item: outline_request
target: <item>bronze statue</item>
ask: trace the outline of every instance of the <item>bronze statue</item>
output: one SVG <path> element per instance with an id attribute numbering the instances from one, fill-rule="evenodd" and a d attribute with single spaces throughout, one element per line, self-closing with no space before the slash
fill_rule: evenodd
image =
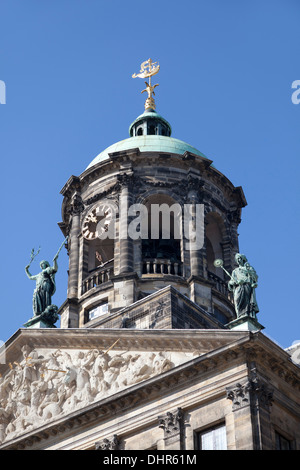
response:
<path id="1" fill-rule="evenodd" d="M 56 290 L 55 279 L 55 275 L 58 269 L 57 261 L 58 255 L 56 255 L 53 260 L 53 266 L 51 267 L 49 262 L 44 260 L 40 262 L 41 272 L 33 276 L 29 271 L 30 264 L 25 267 L 25 271 L 29 279 L 36 281 L 36 287 L 33 294 L 33 309 L 34 315 L 39 315 L 43 313 L 51 304 L 51 299 L 54 294 Z"/>
<path id="2" fill-rule="evenodd" d="M 31 259 L 29 264 L 25 268 L 26 274 L 30 280 L 36 281 L 36 286 L 33 295 L 33 318 L 26 323 L 25 325 L 29 326 L 34 323 L 39 319 L 51 327 L 57 321 L 58 317 L 57 313 L 58 307 L 52 304 L 52 297 L 56 290 L 55 275 L 58 270 L 57 260 L 60 252 L 68 237 L 64 241 L 53 259 L 53 266 L 51 266 L 49 262 L 44 260 L 40 262 L 41 271 L 37 275 L 32 275 L 29 270 L 30 266 L 32 262 L 39 252 L 40 248 L 35 255 L 34 248 L 31 252 Z"/>
<path id="3" fill-rule="evenodd" d="M 259 311 L 257 303 L 255 290 L 258 284 L 257 283 L 258 277 L 254 268 L 249 264 L 245 255 L 238 253 L 235 256 L 238 267 L 234 269 L 231 275 L 223 268 L 223 260 L 215 260 L 214 265 L 223 269 L 230 278 L 228 285 L 228 289 L 233 292 L 234 302 L 237 318 L 248 316 L 256 319 L 256 315 Z"/>

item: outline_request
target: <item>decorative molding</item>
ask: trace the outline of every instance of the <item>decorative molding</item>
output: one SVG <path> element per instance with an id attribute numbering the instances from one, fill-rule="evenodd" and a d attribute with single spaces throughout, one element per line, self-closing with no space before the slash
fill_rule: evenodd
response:
<path id="1" fill-rule="evenodd" d="M 235 387 L 233 388 L 226 388 L 227 395 L 227 399 L 230 399 L 232 402 L 232 407 L 233 411 L 234 411 L 243 407 L 246 406 L 250 405 L 250 394 L 249 396 L 250 385 L 248 381 L 247 383 L 243 384 L 237 383 Z"/>
<path id="2" fill-rule="evenodd" d="M 159 424 L 159 428 L 162 428 L 164 431 L 164 438 L 168 438 L 182 432 L 183 426 L 183 418 L 184 416 L 181 408 L 177 408 L 177 410 L 173 412 L 168 412 L 164 415 L 160 416 L 158 416 Z"/>
<path id="3" fill-rule="evenodd" d="M 70 213 L 73 215 L 80 215 L 80 214 L 84 209 L 84 205 L 81 196 L 78 192 L 75 192 L 72 198 L 70 206 Z"/>
<path id="4" fill-rule="evenodd" d="M 235 387 L 230 387 L 226 389 L 227 395 L 227 399 L 230 399 L 232 402 L 232 406 L 233 412 L 244 407 L 252 405 L 258 407 L 262 407 L 268 410 L 272 404 L 273 400 L 273 390 L 256 377 L 256 378 L 248 380 L 243 384 L 237 383 Z"/>
<path id="5" fill-rule="evenodd" d="M 95 450 L 119 450 L 120 448 L 120 442 L 117 435 L 115 434 L 110 438 L 105 438 L 95 443 Z"/>
<path id="6" fill-rule="evenodd" d="M 130 188 L 131 189 L 139 187 L 141 182 L 139 178 L 137 178 L 133 172 L 131 173 L 127 173 L 119 174 L 117 177 L 117 182 L 116 186 L 117 190 L 120 190 L 126 187 Z"/>
<path id="7" fill-rule="evenodd" d="M 84 205 L 89 206 L 93 204 L 98 201 L 108 197 L 110 194 L 117 190 L 119 186 L 118 182 L 113 183 L 108 189 L 101 192 L 91 197 L 84 201 Z M 114 202 L 117 203 L 118 199 L 116 198 L 115 197 Z"/>

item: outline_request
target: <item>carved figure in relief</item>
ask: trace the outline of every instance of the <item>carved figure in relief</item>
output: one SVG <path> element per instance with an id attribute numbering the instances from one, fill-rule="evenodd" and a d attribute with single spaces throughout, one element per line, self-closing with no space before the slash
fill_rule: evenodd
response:
<path id="1" fill-rule="evenodd" d="M 59 349 L 42 354 L 26 345 L 22 347 L 22 360 L 11 365 L 5 377 L 0 377 L 0 442 L 13 438 L 24 432 L 37 427 L 52 419 L 73 411 L 103 397 L 147 379 L 152 376 L 164 372 L 174 365 L 164 352 L 155 353 L 151 352 L 133 353 L 129 351 L 108 353 L 97 349 L 66 352 Z"/>
<path id="2" fill-rule="evenodd" d="M 116 391 L 119 387 L 119 381 L 117 380 L 119 376 L 120 372 L 120 370 L 124 364 L 125 360 L 121 355 L 118 354 L 112 357 L 109 356 L 108 367 L 106 371 L 104 376 L 105 380 L 109 385 L 110 390 Z"/>
<path id="3" fill-rule="evenodd" d="M 155 353 L 144 353 L 143 355 L 137 354 L 131 357 L 129 367 L 128 373 L 128 377 L 126 382 L 127 386 L 135 384 L 150 377 L 152 375 Z"/>
<path id="4" fill-rule="evenodd" d="M 9 418 L 10 416 L 8 412 L 3 408 L 0 408 L 0 443 L 5 439 L 6 433 L 6 428 L 9 422 Z"/>
<path id="5" fill-rule="evenodd" d="M 53 388 L 57 385 L 61 378 L 61 369 L 62 367 L 58 359 L 62 351 L 58 350 L 53 353 L 51 353 L 49 358 L 47 362 L 47 366 L 44 370 L 43 373 L 45 381 L 49 382 Z"/>
<path id="6" fill-rule="evenodd" d="M 155 375 L 158 374 L 165 372 L 174 367 L 174 364 L 170 359 L 166 358 L 162 352 L 160 352 L 155 356 L 153 371 Z"/>
<path id="7" fill-rule="evenodd" d="M 53 418 L 61 414 L 62 410 L 62 404 L 65 398 L 63 393 L 59 394 L 57 390 L 54 389 L 48 396 L 45 400 L 40 407 L 41 415 L 44 423 L 45 420 Z"/>
<path id="8" fill-rule="evenodd" d="M 91 391 L 93 396 L 100 395 L 104 393 L 109 389 L 109 385 L 105 379 L 105 373 L 108 368 L 108 360 L 109 356 L 102 351 L 94 350 L 94 355 L 95 359 L 92 367 L 90 383 L 91 385 Z"/>
<path id="9" fill-rule="evenodd" d="M 13 371 L 11 370 L 6 376 L 5 378 L 1 376 L 0 377 L 0 391 L 1 403 L 4 405 L 6 405 L 12 389 L 11 381 L 13 377 Z"/>

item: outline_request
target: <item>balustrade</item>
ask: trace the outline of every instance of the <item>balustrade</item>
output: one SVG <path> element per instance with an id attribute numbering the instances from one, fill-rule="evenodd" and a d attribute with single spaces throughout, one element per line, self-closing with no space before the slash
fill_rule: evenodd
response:
<path id="1" fill-rule="evenodd" d="M 108 267 L 106 266 L 101 268 L 101 267 L 95 271 L 82 281 L 82 293 L 83 294 L 91 289 L 104 283 L 109 281 L 113 273 L 113 265 L 112 265 Z"/>
<path id="2" fill-rule="evenodd" d="M 182 276 L 182 264 L 178 262 L 175 262 L 169 259 L 157 258 L 153 259 L 149 258 L 150 259 L 144 259 L 143 264 L 143 274 L 166 274 Z"/>

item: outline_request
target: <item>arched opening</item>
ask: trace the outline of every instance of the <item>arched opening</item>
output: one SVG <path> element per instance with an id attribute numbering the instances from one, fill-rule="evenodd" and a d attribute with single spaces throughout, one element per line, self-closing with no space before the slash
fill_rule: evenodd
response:
<path id="1" fill-rule="evenodd" d="M 143 129 L 141 126 L 139 129 L 138 127 L 137 134 L 139 136 L 143 135 Z"/>
<path id="2" fill-rule="evenodd" d="M 156 129 L 155 125 L 149 125 L 148 132 L 149 135 L 155 135 L 156 133 Z"/>
<path id="3" fill-rule="evenodd" d="M 114 240 L 107 239 L 101 240 L 97 239 L 89 243 L 89 272 L 97 270 L 103 266 L 107 266 L 109 262 L 112 263 L 114 258 Z"/>
<path id="4" fill-rule="evenodd" d="M 108 238 L 103 240 L 97 238 L 93 240 L 84 240 L 83 249 L 83 257 L 84 261 L 82 269 L 82 273 L 83 277 L 82 282 L 82 294 L 93 288 L 109 281 L 113 275 L 114 269 L 114 240 Z"/>
<path id="5" fill-rule="evenodd" d="M 142 248 L 143 274 L 166 274 L 181 275 L 181 207 L 174 199 L 167 195 L 163 194 L 158 194 L 148 197 L 144 204 L 146 206 L 148 215 L 148 238 L 142 240 Z"/>

